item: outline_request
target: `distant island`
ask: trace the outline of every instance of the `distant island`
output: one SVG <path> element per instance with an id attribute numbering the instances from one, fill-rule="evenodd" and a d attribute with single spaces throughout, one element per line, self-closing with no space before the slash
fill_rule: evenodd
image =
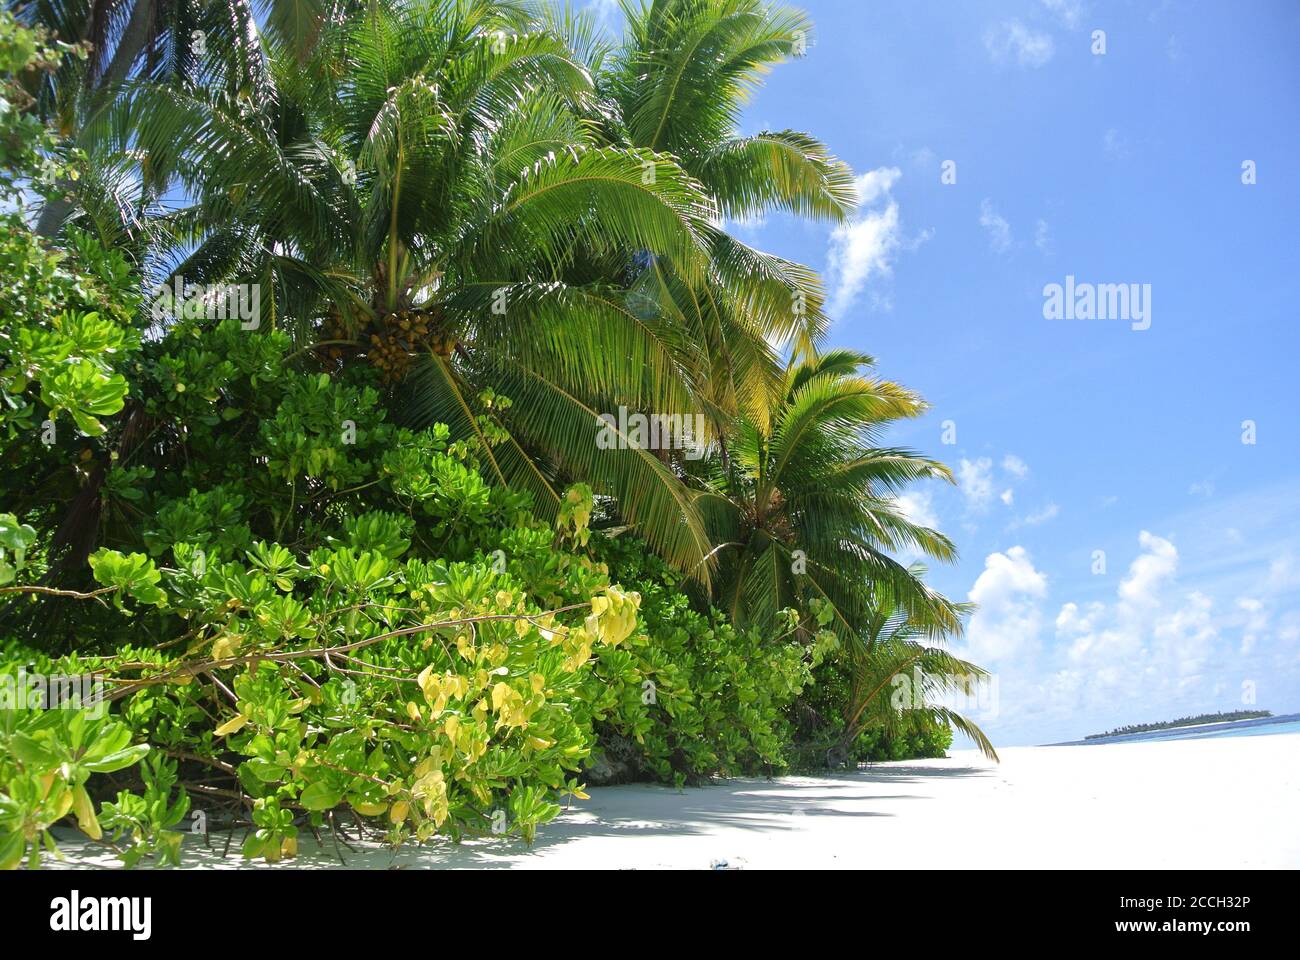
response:
<path id="1" fill-rule="evenodd" d="M 1104 733 L 1088 735 L 1084 740 L 1090 740 L 1123 735 L 1148 732 L 1203 724 L 1251 719 L 1264 719 L 1272 716 L 1271 711 L 1235 711 L 1192 716 L 1169 721 L 1125 726 Z"/>

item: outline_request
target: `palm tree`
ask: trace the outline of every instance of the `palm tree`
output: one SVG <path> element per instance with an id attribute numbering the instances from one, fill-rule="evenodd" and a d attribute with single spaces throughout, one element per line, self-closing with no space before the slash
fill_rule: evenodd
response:
<path id="1" fill-rule="evenodd" d="M 49 30 L 65 43 L 85 44 L 85 57 L 66 57 L 57 71 L 41 76 L 35 93 L 39 115 L 89 156 L 84 179 L 59 183 L 59 194 L 43 204 L 35 229 L 40 236 L 52 237 L 81 207 L 102 234 L 116 217 L 123 228 L 142 227 L 154 190 L 165 180 L 166 172 L 155 167 L 147 170 L 106 153 L 86 129 L 91 120 L 132 76 L 183 87 L 236 84 L 255 56 L 252 4 L 247 0 L 200 2 L 196 0 L 35 0 L 29 3 L 15 3 L 20 21 Z M 288 4 L 273 0 L 270 14 L 283 20 Z M 126 228 L 105 239 L 136 239 Z"/>
<path id="2" fill-rule="evenodd" d="M 666 263 L 645 279 L 645 285 L 665 310 L 677 315 L 699 346 L 701 398 L 725 435 L 725 421 L 740 411 L 761 424 L 781 392 L 781 371 L 772 343 L 809 352 L 827 329 L 821 281 L 813 270 L 746 245 L 724 230 L 725 222 L 760 216 L 776 210 L 838 222 L 851 214 L 858 200 L 851 170 L 811 135 L 788 130 L 741 136 L 737 133 L 745 101 L 772 67 L 798 54 L 811 38 L 812 26 L 803 12 L 754 0 L 620 0 L 628 28 L 620 46 L 601 63 L 596 87 L 614 105 L 614 120 L 605 125 L 610 137 L 629 146 L 670 154 L 699 182 L 716 207 L 716 218 L 706 231 L 710 268 L 704 286 L 680 283 Z"/>
<path id="3" fill-rule="evenodd" d="M 528 10 L 506 0 L 371 2 L 345 18 L 320 18 L 312 31 L 290 17 L 271 17 L 241 50 L 242 69 L 210 84 L 128 82 L 114 106 L 87 124 L 87 135 L 108 152 L 138 161 L 105 166 L 99 179 L 145 208 L 140 170 L 176 172 L 171 184 L 196 202 L 174 213 L 143 218 L 159 280 L 176 273 L 196 283 L 232 278 L 260 283 L 271 322 L 292 328 L 304 348 L 321 341 L 337 362 L 374 362 L 393 380 L 392 404 L 412 423 L 447 422 L 459 435 L 478 438 L 491 478 L 531 491 L 540 514 L 553 513 L 565 482 L 586 479 L 667 559 L 707 584 L 713 560 L 693 490 L 681 483 L 682 465 L 661 451 L 598 448 L 596 416 L 621 406 L 663 414 L 707 413 L 717 448 L 726 457 L 726 431 L 738 412 L 761 424 L 782 384 L 771 340 L 811 350 L 825 325 L 819 281 L 811 270 L 742 245 L 717 225 L 719 216 L 743 217 L 771 208 L 842 218 L 855 201 L 850 172 L 809 136 L 785 132 L 740 139 L 731 132 L 745 93 L 771 64 L 786 58 L 809 27 L 802 15 L 746 0 L 660 2 L 629 14 L 633 26 L 623 46 L 610 52 L 579 17 Z M 479 402 L 488 389 L 515 401 L 508 413 Z M 103 233 L 128 201 L 93 219 Z M 647 70 L 640 92 L 630 78 Z"/>
<path id="4" fill-rule="evenodd" d="M 774 634 L 784 608 L 800 612 L 799 631 L 810 641 L 811 623 L 824 623 L 834 634 L 833 650 L 818 646 L 818 683 L 796 711 L 833 766 L 848 760 L 855 741 L 869 727 L 897 733 L 904 718 L 951 724 L 996 760 L 996 753 L 979 727 L 940 699 L 988 678 L 984 670 L 951 655 L 940 643 L 945 636 L 959 633 L 971 605 L 954 603 L 926 585 L 920 565 L 904 567 L 893 555 L 916 551 L 944 561 L 955 559 L 955 548 L 944 535 L 909 520 L 901 511 L 896 496 L 915 480 L 953 478 L 945 466 L 907 449 L 879 446 L 880 432 L 892 423 L 921 415 L 927 407 L 916 395 L 896 384 L 865 375 L 875 363 L 867 354 L 835 349 L 788 365 L 782 398 L 763 427 L 742 417 L 734 430 L 730 460 L 710 462 L 697 479 L 711 493 L 703 503 L 720 561 L 715 599 L 738 625 L 756 625 Z M 893 694 L 900 682 L 918 687 L 901 710 Z M 826 710 L 840 715 L 838 723 L 827 723 Z M 826 729 L 834 731 L 830 744 L 823 739 Z"/>
<path id="5" fill-rule="evenodd" d="M 869 727 L 895 733 L 906 719 L 924 718 L 932 722 L 947 724 L 969 737 L 988 758 L 998 760 L 995 748 L 978 725 L 943 701 L 948 698 L 976 696 L 979 685 L 991 679 L 987 671 L 952 654 L 941 645 L 951 617 L 970 614 L 973 604 L 956 604 L 937 596 L 927 608 L 913 614 L 897 601 L 895 591 L 883 585 L 869 591 L 869 611 L 864 628 L 833 656 L 847 688 L 842 707 L 843 726 L 827 755 L 832 766 L 850 759 L 853 742 Z M 919 579 L 925 571 L 916 565 L 910 571 Z"/>
<path id="6" fill-rule="evenodd" d="M 306 54 L 270 24 L 259 38 L 262 62 L 233 90 L 134 82 L 92 125 L 97 141 L 178 173 L 179 188 L 196 202 L 165 218 L 172 241 L 161 272 L 201 283 L 232 279 L 261 284 L 264 319 L 289 330 L 327 364 L 371 362 L 390 379 L 393 408 L 411 423 L 446 422 L 459 436 L 475 438 L 491 479 L 531 491 L 540 514 L 554 514 L 564 483 L 578 477 L 617 499 L 619 510 L 666 559 L 707 579 L 708 540 L 691 492 L 653 450 L 597 448 L 598 415 L 618 405 L 674 413 L 690 412 L 698 358 L 674 316 L 641 307 L 630 291 L 642 262 L 668 262 L 683 283 L 698 283 L 707 271 L 710 200 L 670 155 L 603 143 L 587 118 L 599 109 L 590 71 L 563 32 L 575 24 L 532 18 L 518 2 L 466 1 L 371 5 L 343 23 L 326 23 Z M 480 401 L 488 389 L 514 400 L 508 412 Z"/>
<path id="7" fill-rule="evenodd" d="M 895 496 L 913 481 L 932 478 L 953 480 L 946 466 L 908 450 L 876 446 L 881 430 L 892 423 L 921 415 L 927 407 L 919 397 L 897 384 L 861 374 L 875 362 L 867 355 L 846 350 L 834 350 L 788 366 L 782 399 L 769 416 L 770 427 L 740 419 L 732 441 L 732 456 L 725 466 L 718 461 L 700 479 L 711 494 L 705 502 L 720 562 L 717 600 L 735 622 L 774 629 L 781 609 L 811 610 L 814 600 L 829 604 L 831 628 L 844 643 L 861 635 L 871 621 L 870 589 L 889 587 L 904 608 L 917 615 L 933 616 L 941 629 L 957 630 L 960 618 L 915 575 L 890 555 L 910 549 L 946 562 L 956 557 L 954 545 L 942 534 L 910 521 L 901 511 Z"/>

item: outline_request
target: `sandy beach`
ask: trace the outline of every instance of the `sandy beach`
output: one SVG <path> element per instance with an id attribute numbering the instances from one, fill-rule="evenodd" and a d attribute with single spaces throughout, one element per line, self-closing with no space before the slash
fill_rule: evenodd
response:
<path id="1" fill-rule="evenodd" d="M 1001 750 L 1002 764 L 987 762 L 973 752 L 957 751 L 949 759 L 880 764 L 851 773 L 774 780 L 740 780 L 679 792 L 663 787 L 627 786 L 591 789 L 591 799 L 575 804 L 541 832 L 531 849 L 516 841 L 480 841 L 404 849 L 394 854 L 378 847 L 342 851 L 348 867 L 395 868 L 707 869 L 721 862 L 734 869 L 809 868 L 1300 868 L 1300 734 L 1073 747 L 1020 747 Z M 186 837 L 185 866 L 239 868 L 238 837 L 223 860 L 224 837 L 212 836 L 210 851 L 198 837 Z M 323 850 L 304 832 L 297 866 L 340 867 L 328 838 Z M 68 842 L 69 866 L 111 865 L 114 861 Z"/>

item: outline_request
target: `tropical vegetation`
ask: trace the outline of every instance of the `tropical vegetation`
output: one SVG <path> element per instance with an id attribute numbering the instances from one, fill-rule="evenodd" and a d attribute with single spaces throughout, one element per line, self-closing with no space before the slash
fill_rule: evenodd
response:
<path id="1" fill-rule="evenodd" d="M 1086 735 L 1085 739 L 1089 740 L 1143 733 L 1198 725 L 1259 719 L 1267 719 L 1273 716 L 1272 711 L 1262 710 L 1240 710 L 1198 714 L 1166 721 L 1127 725 L 1102 733 Z"/>
<path id="2" fill-rule="evenodd" d="M 243 831 L 243 855 L 273 862 L 296 855 L 301 830 L 389 842 L 533 834 L 594 783 L 649 779 L 681 786 L 720 777 L 943 754 L 955 728 L 995 755 L 983 733 L 943 698 L 987 676 L 945 649 L 970 609 L 936 593 L 904 555 L 951 561 L 955 544 L 905 516 L 897 497 L 915 481 L 953 479 L 942 463 L 883 443 L 891 424 L 924 414 L 921 397 L 877 375 L 870 356 L 827 346 L 823 288 L 815 271 L 743 244 L 726 225 L 773 210 L 839 223 L 855 211 L 854 175 L 811 135 L 789 130 L 737 135 L 745 99 L 770 69 L 804 50 L 813 27 L 802 13 L 758 0 L 628 0 L 617 42 L 571 10 L 513 0 L 352 0 L 270 3 L 260 18 L 241 0 L 33 0 L 0 17 L 0 275 L 0 738 L 0 867 L 61 855 L 50 828 L 69 823 L 125 860 L 177 864 L 193 818 Z M 618 410 L 698 429 L 667 444 L 624 429 Z"/>

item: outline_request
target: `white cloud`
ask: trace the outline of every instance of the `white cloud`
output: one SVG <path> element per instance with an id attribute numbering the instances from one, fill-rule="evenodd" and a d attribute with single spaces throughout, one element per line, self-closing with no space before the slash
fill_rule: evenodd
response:
<path id="1" fill-rule="evenodd" d="M 1117 128 L 1108 128 L 1103 135 L 1103 147 L 1106 154 L 1110 157 L 1117 159 L 1126 159 L 1130 153 L 1128 141 Z"/>
<path id="2" fill-rule="evenodd" d="M 1258 598 L 1250 597 L 1242 597 L 1237 600 L 1237 607 L 1245 614 L 1246 621 L 1240 647 L 1240 655 L 1249 656 L 1254 650 L 1261 634 L 1267 629 L 1269 620 L 1263 601 Z"/>
<path id="3" fill-rule="evenodd" d="M 968 594 L 968 599 L 979 606 L 971 619 L 967 633 L 968 653 L 978 662 L 988 664 L 1025 654 L 1036 647 L 1041 623 L 1039 603 L 1047 594 L 1047 579 L 1040 571 L 1036 570 L 1026 550 L 1018 545 L 1002 553 L 993 553 L 986 558 L 985 567 Z"/>
<path id="4" fill-rule="evenodd" d="M 958 471 L 959 487 L 963 495 L 968 509 L 974 512 L 982 512 L 987 509 L 994 495 L 994 489 L 992 479 L 992 460 L 988 458 L 980 458 L 973 461 L 964 458 L 959 462 Z"/>
<path id="5" fill-rule="evenodd" d="M 1083 6 L 1081 0 L 1041 0 L 1043 6 L 1057 17 L 1068 29 L 1076 29 L 1080 24 L 1083 12 Z"/>
<path id="6" fill-rule="evenodd" d="M 1257 685 L 1258 705 L 1284 713 L 1300 694 L 1300 487 L 1290 481 L 1270 488 L 1198 501 L 1161 522 L 1180 537 L 1134 531 L 1130 549 L 1114 553 L 1110 575 L 1088 576 L 1090 550 L 1107 545 L 1105 539 L 1086 540 L 1066 550 L 1060 567 L 1041 567 L 1051 590 L 1045 595 L 1031 586 L 1017 593 L 1008 584 L 1019 553 L 981 564 L 972 575 L 985 606 L 970 621 L 971 647 L 957 652 L 978 662 L 985 651 L 1001 657 L 986 663 L 1000 677 L 1000 716 L 984 725 L 997 742 L 1039 743 L 1068 739 L 1131 722 L 1237 707 L 1247 692 L 1244 681 Z M 1016 484 L 994 456 L 994 492 L 1011 487 L 1022 510 L 1030 487 Z M 1091 509 L 1103 501 L 1104 489 L 1086 500 Z"/>
<path id="7" fill-rule="evenodd" d="M 1172 542 L 1143 530 L 1138 538 L 1141 549 L 1118 588 L 1114 605 L 1093 603 L 1083 615 L 1075 603 L 1064 604 L 1056 619 L 1057 636 L 1069 642 L 1068 659 L 1084 669 L 1089 682 L 1133 693 L 1156 686 L 1178 691 L 1187 678 L 1197 676 L 1213 653 L 1219 637 L 1211 598 L 1196 590 L 1179 596 L 1170 589 L 1175 579 L 1179 555 Z"/>
<path id="8" fill-rule="evenodd" d="M 745 231 L 757 231 L 766 226 L 767 220 L 765 214 L 760 214 L 748 215 L 737 218 L 733 218 L 728 221 L 730 228 Z"/>
<path id="9" fill-rule="evenodd" d="M 891 274 L 891 257 L 900 245 L 899 207 L 890 196 L 890 190 L 901 175 L 899 168 L 880 168 L 861 175 L 857 181 L 862 212 L 853 220 L 838 226 L 831 235 L 828 256 L 828 275 L 835 288 L 828 310 L 832 317 L 840 317 L 851 307 L 872 279 Z M 887 201 L 883 208 L 869 209 L 880 201 Z"/>
<path id="10" fill-rule="evenodd" d="M 1043 219 L 1038 219 L 1036 223 L 1034 242 L 1037 249 L 1046 254 L 1050 254 L 1053 250 L 1053 246 L 1047 221 Z"/>
<path id="11" fill-rule="evenodd" d="M 1186 595 L 1179 607 L 1157 618 L 1152 632 L 1155 658 L 1182 676 L 1198 673 L 1208 659 L 1219 634 L 1211 619 L 1212 601 L 1202 593 L 1194 591 Z"/>
<path id="12" fill-rule="evenodd" d="M 1039 511 L 1031 514 L 1025 518 L 1025 522 L 1030 525 L 1038 525 L 1056 517 L 1059 513 L 1059 507 L 1054 503 L 1050 503 Z"/>
<path id="13" fill-rule="evenodd" d="M 1012 241 L 1011 228 L 1009 222 L 997 212 L 990 199 L 985 198 L 981 203 L 979 224 L 988 232 L 991 247 L 997 252 L 1002 253 L 1010 248 Z"/>
<path id="14" fill-rule="evenodd" d="M 984 45 L 991 59 L 996 63 L 1004 63 L 1013 60 L 1023 67 L 1037 68 L 1047 63 L 1054 55 L 1054 43 L 1050 35 L 1044 32 L 1037 32 L 1026 26 L 1019 20 L 1013 18 L 987 30 L 984 36 Z"/>
<path id="15" fill-rule="evenodd" d="M 1004 471 L 1018 478 L 1023 478 L 1028 474 L 1029 470 L 1028 465 L 1020 458 L 1012 454 L 1008 454 L 1004 456 L 1001 464 Z"/>
<path id="16" fill-rule="evenodd" d="M 1154 7 L 1148 16 L 1148 22 L 1155 23 L 1159 21 L 1169 10 L 1174 4 L 1174 0 L 1160 0 L 1160 3 Z"/>
<path id="17" fill-rule="evenodd" d="M 903 248 L 909 252 L 914 252 L 934 237 L 935 231 L 931 228 L 922 228 L 913 238 L 904 241 Z"/>
<path id="18" fill-rule="evenodd" d="M 1160 588 L 1176 574 L 1178 559 L 1178 552 L 1171 542 L 1144 530 L 1139 533 L 1139 543 L 1143 551 L 1131 564 L 1128 576 L 1121 582 L 1118 593 L 1122 602 L 1130 609 L 1149 608 L 1158 604 Z"/>
<path id="19" fill-rule="evenodd" d="M 1206 479 L 1206 480 L 1194 482 L 1190 485 L 1188 491 L 1189 495 L 1197 496 L 1210 497 L 1214 494 L 1216 487 L 1213 479 Z"/>
<path id="20" fill-rule="evenodd" d="M 1089 605 L 1086 612 L 1081 612 L 1079 606 L 1073 602 L 1068 602 L 1062 606 L 1054 625 L 1059 636 L 1075 636 L 1092 632 L 1097 621 L 1104 614 L 1105 608 L 1103 604 L 1096 602 Z"/>
<path id="21" fill-rule="evenodd" d="M 1140 641 L 1131 631 L 1108 628 L 1099 630 L 1095 627 L 1076 636 L 1068 649 L 1068 660 L 1075 664 L 1088 663 L 1094 672 L 1092 676 L 1101 680 L 1107 686 L 1115 686 L 1121 675 L 1120 664 L 1132 658 L 1140 648 Z"/>
<path id="22" fill-rule="evenodd" d="M 710 224 L 718 230 L 734 234 L 748 235 L 753 243 L 753 236 L 763 229 L 768 222 L 764 215 L 759 215 L 730 218 L 723 216 L 710 217 Z"/>
<path id="23" fill-rule="evenodd" d="M 911 491 L 900 495 L 895 498 L 895 502 L 902 515 L 912 523 L 937 530 L 940 526 L 939 518 L 934 508 L 932 495 L 927 491 Z"/>
<path id="24" fill-rule="evenodd" d="M 1005 454 L 999 464 L 1000 470 L 995 469 L 995 461 L 990 457 L 960 460 L 957 468 L 958 480 L 968 514 L 985 514 L 995 499 L 1008 508 L 1014 507 L 1017 497 L 1016 486 L 1028 476 L 1030 468 L 1024 460 L 1013 454 Z M 1055 515 L 1057 509 L 1054 504 L 1045 509 L 1051 512 L 1029 521 L 1034 524 L 1041 523 Z M 1017 520 L 1011 524 L 1010 530 L 1025 524 L 1025 520 Z"/>
<path id="25" fill-rule="evenodd" d="M 604 26 L 611 26 L 622 14 L 617 0 L 588 0 L 584 10 L 590 12 L 598 23 Z"/>
<path id="26" fill-rule="evenodd" d="M 896 167 L 886 168 L 882 167 L 867 172 L 859 176 L 856 181 L 860 206 L 870 206 L 883 197 L 887 197 L 893 186 L 901 176 L 901 170 Z"/>
<path id="27" fill-rule="evenodd" d="M 1042 508 L 1014 521 L 1009 525 L 1009 529 L 1017 529 L 1023 526 L 1038 526 L 1055 518 L 1059 513 L 1059 506 L 1054 503 L 1049 503 Z"/>
<path id="28" fill-rule="evenodd" d="M 1300 566 L 1292 554 L 1288 553 L 1271 560 L 1267 581 L 1267 586 L 1274 591 L 1281 591 L 1300 588 Z"/>

